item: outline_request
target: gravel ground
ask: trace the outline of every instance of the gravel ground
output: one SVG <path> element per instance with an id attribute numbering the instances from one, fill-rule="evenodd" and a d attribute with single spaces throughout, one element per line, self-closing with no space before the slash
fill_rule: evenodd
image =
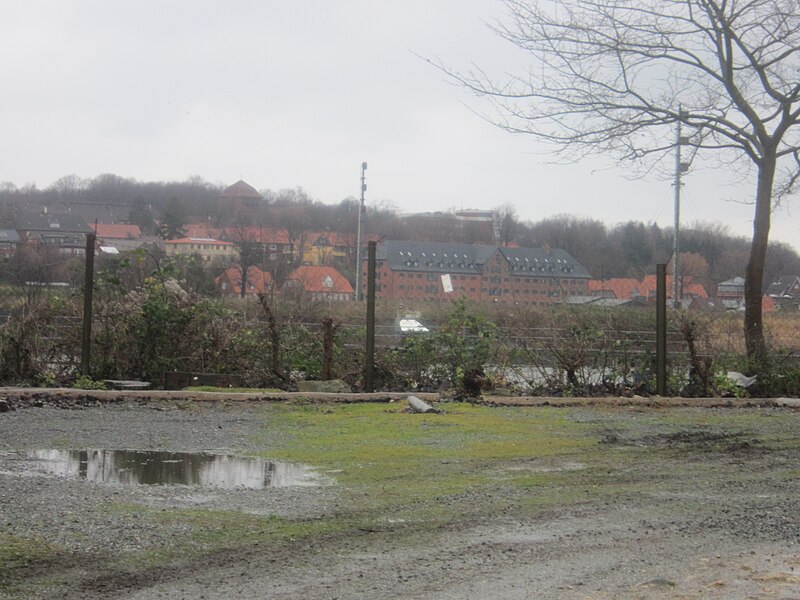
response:
<path id="1" fill-rule="evenodd" d="M 30 473 L 28 460 L 19 455 L 21 450 L 106 448 L 146 450 L 161 449 L 173 452 L 207 452 L 244 455 L 257 449 L 263 450 L 263 441 L 256 445 L 264 412 L 252 405 L 237 405 L 233 408 L 215 403 L 194 405 L 189 411 L 161 401 L 147 405 L 114 405 L 74 410 L 42 407 L 14 411 L 0 415 L 0 521 L 9 534 L 26 536 L 33 522 L 46 541 L 66 546 L 76 551 L 92 554 L 104 551 L 122 552 L 146 548 L 183 531 L 172 524 L 160 524 L 158 529 L 139 521 L 135 515 L 107 514 L 102 522 L 97 522 L 98 508 L 111 503 L 133 503 L 158 508 L 200 508 L 234 510 L 254 514 L 299 517 L 310 517 L 323 513 L 336 493 L 332 487 L 290 487 L 257 489 L 202 489 L 192 486 L 124 485 L 93 485 L 79 479 L 55 478 Z"/>
<path id="2" fill-rule="evenodd" d="M 767 451 L 757 439 L 735 439 L 726 455 L 710 454 L 707 460 L 724 462 L 724 478 L 703 467 L 704 454 L 692 454 L 686 464 L 686 478 L 677 478 L 674 486 L 562 509 L 554 508 L 536 518 L 501 512 L 494 519 L 424 532 L 380 527 L 281 548 L 202 556 L 182 566 L 138 572 L 132 565 L 129 576 L 108 580 L 92 576 L 92 565 L 70 563 L 71 557 L 107 557 L 164 544 L 165 540 L 188 533 L 185 527 L 168 520 L 155 525 L 132 512 L 103 510 L 103 506 L 133 504 L 165 509 L 197 507 L 292 517 L 320 517 L 338 509 L 337 486 L 200 491 L 192 487 L 98 485 L 75 479 L 57 479 L 29 473 L 18 451 L 45 448 L 117 448 L 246 454 L 270 446 L 260 428 L 266 412 L 256 403 L 217 403 L 182 405 L 169 401 L 113 404 L 68 410 L 45 406 L 0 413 L 0 533 L 26 538 L 35 537 L 71 550 L 62 567 L 74 585 L 30 592 L 30 598 L 126 598 L 145 600 L 160 598 L 425 598 L 451 600 L 466 598 L 576 598 L 800 598 L 800 476 L 785 477 L 786 470 L 797 472 L 798 450 Z M 608 431 L 608 442 L 623 446 L 703 443 L 706 439 L 680 439 L 643 426 L 638 430 L 630 413 L 586 409 L 573 415 Z M 762 414 L 788 431 L 798 432 L 800 412 L 773 409 Z M 652 464 L 631 467 L 628 477 L 645 481 L 658 477 Z M 656 467 L 667 472 L 682 466 L 674 456 Z M 624 421 L 629 426 L 622 437 L 615 426 Z"/>

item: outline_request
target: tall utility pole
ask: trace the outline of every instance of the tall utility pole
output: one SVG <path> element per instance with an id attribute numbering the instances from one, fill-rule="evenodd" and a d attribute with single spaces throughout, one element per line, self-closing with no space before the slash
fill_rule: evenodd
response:
<path id="1" fill-rule="evenodd" d="M 367 167 L 367 163 L 362 161 L 361 170 L 361 187 L 357 227 L 357 240 L 355 274 L 355 297 L 356 301 L 362 300 L 361 281 L 361 256 L 362 246 L 363 224 L 365 209 L 365 192 L 367 188 L 365 180 L 365 174 Z"/>
<path id="2" fill-rule="evenodd" d="M 684 113 L 679 108 L 679 113 L 680 117 L 677 122 L 677 129 L 676 133 L 677 141 L 676 145 L 674 195 L 674 224 L 673 257 L 673 307 L 677 309 L 681 307 L 681 302 L 679 278 L 679 248 L 680 216 L 681 174 L 689 170 L 689 163 L 683 163 L 681 159 L 681 146 L 689 142 L 688 138 L 681 135 L 681 119 Z"/>

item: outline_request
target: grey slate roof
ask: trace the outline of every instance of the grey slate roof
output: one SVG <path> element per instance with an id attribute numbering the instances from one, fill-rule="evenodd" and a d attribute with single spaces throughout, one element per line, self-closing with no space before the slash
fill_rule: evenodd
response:
<path id="1" fill-rule="evenodd" d="M 483 265 L 496 251 L 496 246 L 489 246 L 462 244 L 453 244 L 430 242 L 416 242 L 388 240 L 378 246 L 376 256 L 377 260 L 386 260 L 392 269 L 397 270 L 426 272 L 476 274 L 480 273 Z"/>
<path id="2" fill-rule="evenodd" d="M 743 277 L 739 276 L 733 278 L 726 281 L 721 282 L 717 284 L 718 287 L 723 286 L 739 287 L 744 285 L 745 281 Z"/>
<path id="3" fill-rule="evenodd" d="M 0 243 L 17 243 L 21 240 L 16 230 L 12 229 L 0 229 Z"/>
<path id="4" fill-rule="evenodd" d="M 589 272 L 564 250 L 558 249 L 526 248 L 514 248 L 500 247 L 499 251 L 505 256 L 514 271 L 518 272 L 522 275 L 580 278 L 590 278 Z"/>
<path id="5" fill-rule="evenodd" d="M 799 278 L 795 275 L 785 276 L 780 277 L 771 284 L 767 290 L 767 295 L 774 297 L 796 296 L 798 293 L 793 293 L 792 288 Z"/>
<path id="6" fill-rule="evenodd" d="M 548 250 L 540 248 L 510 248 L 491 245 L 480 245 L 386 240 L 378 246 L 376 256 L 377 260 L 385 260 L 393 270 L 439 273 L 480 274 L 485 263 L 498 252 L 508 261 L 514 271 L 518 271 L 521 276 L 537 276 L 583 278 L 590 278 L 589 272 L 564 250 Z"/>
<path id="7" fill-rule="evenodd" d="M 93 233 L 93 230 L 87 225 L 85 221 L 75 214 L 65 213 L 45 213 L 31 212 L 19 216 L 15 221 L 15 230 L 20 231 L 51 232 L 86 233 Z"/>

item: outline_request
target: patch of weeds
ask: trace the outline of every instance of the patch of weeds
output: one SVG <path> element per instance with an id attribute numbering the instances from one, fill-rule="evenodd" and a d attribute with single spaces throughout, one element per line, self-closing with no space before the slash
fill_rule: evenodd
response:
<path id="1" fill-rule="evenodd" d="M 620 436 L 619 432 L 612 430 L 605 430 L 600 433 L 600 437 L 599 444 L 605 444 L 614 445 L 623 443 L 622 437 Z"/>
<path id="2" fill-rule="evenodd" d="M 47 574 L 51 566 L 63 558 L 64 552 L 55 546 L 39 540 L 24 538 L 0 531 L 0 592 L 9 593 L 18 592 L 20 585 L 38 576 Z"/>
<path id="3" fill-rule="evenodd" d="M 57 549 L 52 545 L 36 540 L 29 539 L 5 533 L 0 532 L 0 566 L 3 570 L 10 569 L 14 569 L 43 561 L 51 557 L 57 553 Z"/>
<path id="4" fill-rule="evenodd" d="M 183 388 L 183 391 L 192 392 L 232 393 L 249 393 L 253 394 L 268 393 L 279 393 L 284 391 L 276 388 L 255 388 L 233 387 L 201 386 L 192 386 Z"/>
<path id="5" fill-rule="evenodd" d="M 335 517 L 312 519 L 289 519 L 272 515 L 254 515 L 242 512 L 205 509 L 158 509 L 131 503 L 109 503 L 102 506 L 105 512 L 121 515 L 135 515 L 140 522 L 145 522 L 152 528 L 170 528 L 172 532 L 161 545 L 122 555 L 105 565 L 108 577 L 115 577 L 132 569 L 145 570 L 185 564 L 198 557 L 224 551 L 238 552 L 261 546 L 274 547 L 281 544 L 294 542 L 311 537 L 322 537 L 357 528 L 358 522 Z"/>
<path id="6" fill-rule="evenodd" d="M 347 523 L 337 519 L 302 519 L 294 520 L 272 515 L 261 516 L 232 511 L 223 511 L 204 509 L 180 509 L 155 513 L 155 518 L 160 521 L 175 522 L 190 528 L 192 545 L 206 549 L 211 548 L 215 549 L 263 543 L 270 544 L 297 540 L 312 536 L 324 535 L 347 528 Z"/>
<path id="7" fill-rule="evenodd" d="M 108 390 L 107 385 L 103 381 L 95 380 L 89 376 L 83 375 L 73 381 L 70 387 L 77 389 L 88 390 Z"/>
<path id="8" fill-rule="evenodd" d="M 744 431 L 730 432 L 705 429 L 683 430 L 673 432 L 644 436 L 637 442 L 646 446 L 660 446 L 677 449 L 704 451 L 708 452 L 739 453 L 756 451 L 761 452 L 768 450 L 762 440 L 752 437 L 752 433 Z"/>
<path id="9" fill-rule="evenodd" d="M 510 484 L 515 488 L 522 490 L 529 490 L 542 488 L 553 483 L 556 478 L 553 474 L 532 472 L 521 472 L 506 478 L 503 483 Z"/>
<path id="10" fill-rule="evenodd" d="M 567 411 L 544 408 L 530 410 L 492 408 L 465 403 L 449 403 L 446 415 L 410 414 L 403 412 L 404 403 L 399 403 L 392 411 L 378 404 L 320 405 L 278 405 L 269 407 L 265 424 L 265 439 L 276 439 L 272 432 L 284 434 L 283 443 L 270 453 L 270 457 L 311 464 L 323 469 L 334 469 L 351 514 L 365 515 L 374 512 L 404 512 L 413 505 L 413 519 L 446 519 L 469 513 L 491 511 L 495 488 L 500 485 L 511 490 L 526 490 L 535 484 L 535 477 L 509 476 L 506 472 L 508 463 L 535 458 L 565 456 L 573 460 L 597 445 L 590 425 L 571 420 Z M 481 493 L 490 497 L 476 505 L 474 501 Z"/>

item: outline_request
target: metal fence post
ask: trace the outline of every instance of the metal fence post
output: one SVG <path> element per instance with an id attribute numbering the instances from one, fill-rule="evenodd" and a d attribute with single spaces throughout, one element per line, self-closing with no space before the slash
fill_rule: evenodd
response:
<path id="1" fill-rule="evenodd" d="M 94 233 L 86 233 L 85 263 L 84 298 L 83 313 L 82 336 L 81 367 L 81 374 L 84 376 L 90 376 L 90 361 L 92 318 L 93 284 L 94 256 L 95 250 L 95 241 L 96 237 Z"/>
<path id="2" fill-rule="evenodd" d="M 667 350 L 666 327 L 666 264 L 658 264 L 656 278 L 656 301 L 657 305 L 656 316 L 656 393 L 661 396 L 665 396 L 667 387 L 666 385 L 667 373 L 666 366 Z"/>
<path id="3" fill-rule="evenodd" d="M 368 244 L 368 262 L 367 285 L 367 319 L 365 381 L 365 391 L 370 392 L 374 391 L 374 358 L 375 336 L 375 300 L 376 288 L 375 284 L 376 272 L 376 242 L 370 241 Z"/>

